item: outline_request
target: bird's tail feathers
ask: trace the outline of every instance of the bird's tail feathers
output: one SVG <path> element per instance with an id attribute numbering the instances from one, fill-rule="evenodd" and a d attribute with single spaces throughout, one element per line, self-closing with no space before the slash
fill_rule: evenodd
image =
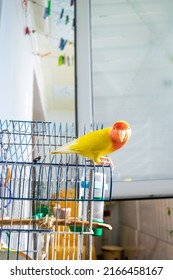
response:
<path id="1" fill-rule="evenodd" d="M 75 151 L 72 151 L 70 148 L 71 145 L 75 143 L 75 139 L 74 141 L 69 142 L 59 147 L 55 150 L 49 153 L 52 154 L 64 154 L 75 153 Z"/>

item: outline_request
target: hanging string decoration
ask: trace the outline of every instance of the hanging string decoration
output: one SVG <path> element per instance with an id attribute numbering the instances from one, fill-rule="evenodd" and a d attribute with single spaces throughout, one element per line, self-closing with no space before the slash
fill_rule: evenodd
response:
<path id="1" fill-rule="evenodd" d="M 25 22 L 25 35 L 29 35 L 36 34 L 42 35 L 50 39 L 50 45 L 54 51 L 52 51 L 58 53 L 58 51 L 63 52 L 65 51 L 67 46 L 73 49 L 72 51 L 74 54 L 74 31 L 75 27 L 74 10 L 74 5 L 75 1 L 69 0 L 48 0 L 46 5 L 38 0 L 21 0 L 24 8 Z M 42 12 L 42 20 L 46 21 L 50 21 L 50 24 L 48 24 L 50 30 L 47 32 L 41 30 L 37 30 L 37 28 L 29 26 L 28 21 L 28 6 L 32 7 L 30 5 L 37 6 L 40 11 L 40 16 Z M 72 62 L 74 59 L 74 55 L 69 54 L 65 53 L 59 53 L 58 56 L 58 61 L 57 65 L 59 66 L 63 65 L 72 66 Z M 41 58 L 46 57 L 53 57 L 55 56 L 50 49 L 42 52 L 33 50 L 33 54 Z M 57 52 L 55 51 L 57 47 Z M 32 36 L 29 37 L 32 39 Z M 34 6 L 33 9 L 34 11 Z M 67 51 L 68 53 L 68 48 Z"/>
<path id="2" fill-rule="evenodd" d="M 52 21 L 52 26 L 53 30 L 56 30 L 56 35 L 60 37 L 60 40 L 59 49 L 63 51 L 69 41 L 74 43 L 74 1 L 69 0 L 57 1 L 59 0 L 52 2 L 52 14 L 54 10 L 58 12 L 54 15 L 55 21 Z"/>

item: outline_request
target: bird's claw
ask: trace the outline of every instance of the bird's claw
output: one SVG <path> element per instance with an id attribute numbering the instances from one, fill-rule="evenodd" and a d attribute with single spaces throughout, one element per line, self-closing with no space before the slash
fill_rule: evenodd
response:
<path id="1" fill-rule="evenodd" d="M 112 169 L 113 171 L 114 169 L 114 165 L 111 159 L 107 157 L 100 157 L 99 165 L 109 165 Z"/>

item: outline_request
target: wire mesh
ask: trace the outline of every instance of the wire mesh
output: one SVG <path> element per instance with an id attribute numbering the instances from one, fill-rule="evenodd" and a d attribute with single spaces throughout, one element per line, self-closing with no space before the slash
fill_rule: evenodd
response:
<path id="1" fill-rule="evenodd" d="M 64 128 L 61 124 L 57 127 L 55 124 L 50 122 L 10 121 L 0 121 L 0 259 L 35 259 L 33 260 L 42 259 L 91 259 L 95 258 L 95 254 L 93 246 L 93 236 L 99 235 L 103 229 L 107 230 L 112 229 L 110 225 L 104 224 L 103 215 L 104 200 L 111 200 L 112 184 L 112 171 L 110 167 L 94 165 L 91 161 L 85 158 L 74 154 L 50 156 L 51 151 L 64 144 L 75 139 L 75 128 L 73 124 Z"/>

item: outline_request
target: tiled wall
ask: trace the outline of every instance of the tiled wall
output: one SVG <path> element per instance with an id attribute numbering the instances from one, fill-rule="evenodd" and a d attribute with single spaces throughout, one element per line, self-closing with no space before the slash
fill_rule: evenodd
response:
<path id="1" fill-rule="evenodd" d="M 125 250 L 125 258 L 130 259 L 134 258 L 139 259 L 173 259 L 173 237 L 170 237 L 169 230 L 173 230 L 173 199 L 159 199 L 155 200 L 147 200 L 127 201 L 123 201 L 119 202 L 119 225 L 120 229 L 119 234 L 119 243 Z M 171 215 L 168 215 L 168 207 L 171 211 Z M 134 251 L 134 254 L 131 253 Z"/>

